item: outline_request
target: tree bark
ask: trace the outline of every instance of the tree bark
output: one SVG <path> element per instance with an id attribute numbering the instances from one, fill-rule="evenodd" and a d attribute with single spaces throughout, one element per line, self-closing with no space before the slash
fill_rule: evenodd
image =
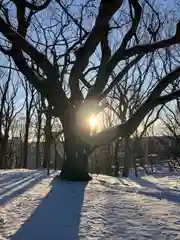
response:
<path id="1" fill-rule="evenodd" d="M 76 139 L 73 137 L 71 137 L 70 135 L 65 137 L 65 146 L 66 144 L 65 151 L 65 159 L 63 164 L 62 169 L 60 176 L 60 177 L 62 180 L 71 181 L 89 181 L 91 178 L 88 173 L 88 157 L 87 150 L 83 145 L 83 143 L 77 143 Z"/>
<path id="2" fill-rule="evenodd" d="M 48 172 L 49 175 L 50 162 L 51 154 L 52 135 L 52 131 L 51 122 L 52 117 L 48 109 L 48 112 L 46 114 L 46 124 L 44 130 L 45 130 L 45 134 L 44 151 L 44 158 L 43 167 L 46 168 L 47 168 Z"/>
<path id="3" fill-rule="evenodd" d="M 111 176 L 112 174 L 112 166 L 111 151 L 111 147 L 112 143 L 108 143 L 107 145 L 107 149 L 108 155 L 106 159 L 105 174 Z"/>
<path id="4" fill-rule="evenodd" d="M 125 156 L 124 154 L 124 166 L 123 170 L 122 177 L 128 177 L 129 175 L 129 171 L 131 163 L 129 151 L 129 136 L 127 137 L 125 137 L 124 140 Z"/>
<path id="5" fill-rule="evenodd" d="M 60 174 L 60 179 L 68 181 L 87 181 L 91 180 L 91 178 L 88 173 L 88 163 L 89 149 L 85 143 L 81 138 L 81 134 L 78 134 L 78 130 L 79 130 L 76 123 L 76 110 L 72 109 L 69 114 L 65 118 L 63 122 L 64 135 L 65 139 L 64 147 L 65 155 L 64 164 L 63 162 L 62 170 Z M 80 133 L 83 134 L 85 133 Z"/>
<path id="6" fill-rule="evenodd" d="M 119 177 L 119 173 L 120 163 L 120 157 L 118 155 L 119 151 L 120 139 L 117 139 L 115 145 L 115 153 L 114 151 L 115 164 L 114 175 L 115 177 Z"/>
<path id="7" fill-rule="evenodd" d="M 8 165 L 7 163 L 7 159 L 6 157 L 8 145 L 8 141 L 7 139 L 3 139 L 3 142 L 1 143 L 0 152 L 0 168 L 2 169 L 6 169 Z"/>
<path id="8" fill-rule="evenodd" d="M 26 118 L 25 131 L 24 143 L 23 146 L 24 144 L 23 149 L 23 168 L 27 169 L 25 168 L 27 168 L 28 154 L 28 146 L 29 130 L 30 122 L 30 118 L 29 114 L 26 116 L 27 120 Z"/>
<path id="9" fill-rule="evenodd" d="M 42 119 L 42 114 L 38 114 L 38 122 L 37 133 L 36 148 L 36 168 L 39 168 L 41 165 L 40 150 L 40 141 L 41 135 Z"/>
<path id="10" fill-rule="evenodd" d="M 8 127 L 5 131 L 4 135 L 1 140 L 0 149 L 0 168 L 4 169 L 7 168 L 8 168 L 8 164 L 7 160 L 8 160 L 7 156 L 8 152 L 8 145 L 9 133 L 9 129 Z"/>
<path id="11" fill-rule="evenodd" d="M 55 150 L 54 163 L 54 170 L 57 170 L 57 166 L 58 158 L 58 153 L 56 149 L 56 148 L 55 146 Z"/>

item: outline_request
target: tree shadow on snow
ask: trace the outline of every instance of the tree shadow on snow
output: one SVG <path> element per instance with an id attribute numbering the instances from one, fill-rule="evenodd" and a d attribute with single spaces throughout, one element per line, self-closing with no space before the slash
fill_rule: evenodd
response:
<path id="1" fill-rule="evenodd" d="M 162 190 L 167 191 L 169 190 L 175 192 L 180 193 L 180 189 L 170 189 L 167 185 L 167 184 L 160 181 L 158 182 L 151 182 L 147 179 L 143 178 L 131 178 L 130 176 L 131 181 L 132 180 L 142 187 L 154 189 L 160 191 Z"/>
<path id="2" fill-rule="evenodd" d="M 50 191 L 46 197 L 42 201 L 32 215 L 21 227 L 12 237 L 11 240 L 36 240 L 42 239 L 44 240 L 48 239 L 56 240 L 54 239 L 71 240 L 77 240 L 79 231 L 80 220 L 83 203 L 84 195 L 86 184 L 81 182 L 77 183 L 71 182 L 65 182 L 56 180 L 52 180 L 52 187 Z"/>
<path id="3" fill-rule="evenodd" d="M 164 189 L 163 191 L 155 192 L 150 191 L 146 192 L 148 191 L 138 190 L 137 192 L 138 194 L 150 197 L 156 198 L 160 200 L 165 200 L 178 204 L 180 204 L 180 192 L 178 191 L 173 190 L 171 191 L 168 189 Z"/>
<path id="4" fill-rule="evenodd" d="M 158 183 L 151 182 L 148 180 L 144 178 L 138 177 L 139 178 L 129 177 L 131 180 L 135 182 L 142 187 L 150 188 L 159 190 L 162 188 L 157 186 Z"/>
<path id="5" fill-rule="evenodd" d="M 143 195 L 150 197 L 156 198 L 160 200 L 162 200 L 163 199 L 171 202 L 180 204 L 180 189 L 172 189 L 166 186 L 167 185 L 160 182 L 156 183 L 148 181 L 148 179 L 140 178 L 133 178 L 132 180 L 134 181 L 142 187 L 147 188 L 149 189 L 147 190 L 139 189 L 138 188 L 137 193 Z"/>
<path id="6" fill-rule="evenodd" d="M 40 172 L 36 172 L 22 175 L 22 174 L 17 176 L 15 175 L 8 179 L 7 177 L 6 181 L 7 180 L 1 187 L 1 180 L 0 183 L 1 188 L 0 191 L 0 205 L 2 205 L 16 197 L 17 197 L 22 194 L 26 191 L 31 188 L 35 185 L 45 177 L 45 173 L 42 171 Z M 12 181 L 13 177 L 14 179 L 12 183 Z"/>

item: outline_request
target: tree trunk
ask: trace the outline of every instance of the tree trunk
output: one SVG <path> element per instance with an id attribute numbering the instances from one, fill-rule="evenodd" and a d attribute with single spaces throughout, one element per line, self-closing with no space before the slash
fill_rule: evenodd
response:
<path id="1" fill-rule="evenodd" d="M 88 173 L 88 162 L 89 150 L 88 146 L 84 143 L 78 133 L 77 129 L 79 129 L 76 124 L 76 112 L 71 111 L 69 116 L 64 119 L 63 124 L 64 133 L 65 141 L 64 147 L 65 157 L 64 161 L 60 175 L 60 179 L 68 181 L 87 181 L 91 180 L 91 178 Z M 81 132 L 82 134 L 85 132 Z"/>
<path id="2" fill-rule="evenodd" d="M 1 142 L 0 153 L 0 168 L 3 169 L 7 168 L 7 164 L 6 159 L 7 161 L 6 157 L 7 151 L 7 143 L 5 139 L 4 138 L 2 144 Z"/>
<path id="3" fill-rule="evenodd" d="M 89 181 L 91 178 L 88 173 L 88 155 L 86 147 L 83 146 L 83 143 L 77 143 L 74 137 L 66 136 L 65 143 L 66 147 L 65 148 L 65 159 L 63 164 L 62 169 L 60 176 L 60 177 L 62 180 L 71 181 Z"/>
<path id="4" fill-rule="evenodd" d="M 3 167 L 4 158 L 3 155 L 4 155 L 3 152 L 3 145 L 1 141 L 0 152 L 0 169 L 4 168 Z"/>
<path id="5" fill-rule="evenodd" d="M 41 166 L 40 155 L 40 144 L 41 132 L 42 114 L 38 114 L 38 121 L 37 134 L 36 149 L 36 168 L 39 168 Z"/>
<path id="6" fill-rule="evenodd" d="M 124 146 L 125 150 L 124 159 L 124 166 L 123 170 L 122 177 L 128 177 L 129 175 L 130 166 L 131 164 L 129 150 L 129 137 L 125 137 L 124 140 Z"/>
<path id="7" fill-rule="evenodd" d="M 108 155 L 106 159 L 105 174 L 111 176 L 112 174 L 112 166 L 111 151 L 111 144 L 113 143 L 108 143 L 107 146 L 107 151 Z"/>
<path id="8" fill-rule="evenodd" d="M 135 176 L 138 177 L 137 166 L 136 162 L 136 158 L 137 157 L 133 156 L 133 161 L 135 173 Z"/>
<path id="9" fill-rule="evenodd" d="M 120 163 L 120 156 L 119 158 L 118 154 L 120 150 L 119 148 L 120 140 L 121 139 L 117 139 L 115 143 L 115 153 L 114 151 L 115 164 L 114 175 L 115 177 L 119 177 L 119 173 Z"/>
<path id="10" fill-rule="evenodd" d="M 23 151 L 23 168 L 27 169 L 25 168 L 27 168 L 28 154 L 28 144 L 29 132 L 30 120 L 30 116 L 28 115 L 26 116 L 27 120 L 26 118 L 25 132 Z"/>
<path id="11" fill-rule="evenodd" d="M 40 155 L 40 140 L 41 139 L 37 138 L 36 145 L 36 169 L 40 167 L 41 165 L 40 158 L 41 160 Z"/>
<path id="12" fill-rule="evenodd" d="M 4 169 L 8 168 L 8 161 L 7 163 L 8 158 L 7 160 L 8 146 L 9 130 L 6 129 L 5 133 L 2 139 L 0 149 L 0 168 Z"/>
<path id="13" fill-rule="evenodd" d="M 58 158 L 58 153 L 56 149 L 56 145 L 55 148 L 54 153 L 55 151 L 54 160 L 54 170 L 57 170 L 57 166 Z"/>
<path id="14" fill-rule="evenodd" d="M 45 133 L 44 151 L 44 158 L 43 167 L 46 168 L 47 168 L 48 172 L 49 175 L 50 162 L 51 154 L 52 135 L 51 123 L 52 115 L 51 117 L 50 112 L 47 112 L 46 117 L 46 124 L 44 129 Z"/>

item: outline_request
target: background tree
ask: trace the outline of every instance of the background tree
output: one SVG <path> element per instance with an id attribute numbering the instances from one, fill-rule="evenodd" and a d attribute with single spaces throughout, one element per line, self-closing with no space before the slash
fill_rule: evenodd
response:
<path id="1" fill-rule="evenodd" d="M 34 87 L 27 82 L 26 80 L 22 79 L 22 83 L 25 93 L 25 128 L 23 144 L 23 168 L 27 168 L 28 154 L 29 137 L 30 137 L 29 134 L 32 117 L 35 109 L 35 96 L 36 92 Z"/>
<path id="2" fill-rule="evenodd" d="M 17 104 L 18 100 L 18 97 L 19 81 L 17 80 L 12 81 L 13 75 L 12 77 L 11 61 L 9 61 L 9 71 L 7 71 L 3 69 L 1 77 L 0 88 L 0 103 L 1 101 L 0 108 L 0 168 L 5 168 L 12 167 L 12 163 L 10 162 L 9 155 L 9 149 L 8 141 L 11 134 L 11 126 L 14 120 L 18 114 L 22 109 L 22 107 Z"/>
<path id="3" fill-rule="evenodd" d="M 35 125 L 36 141 L 36 168 L 42 167 L 41 166 L 42 163 L 41 158 L 41 141 L 43 133 L 42 129 L 43 125 L 43 103 L 42 99 L 41 94 L 37 93 L 36 95 L 35 102 Z"/>
<path id="4" fill-rule="evenodd" d="M 163 136 L 167 137 L 168 144 L 162 153 L 162 157 L 166 159 L 169 159 L 169 166 L 171 170 L 175 169 L 180 166 L 180 150 L 179 152 L 180 146 L 180 132 L 179 109 L 179 101 L 177 101 L 177 103 L 171 108 L 170 108 L 167 106 L 164 113 L 166 115 L 161 118 L 163 126 L 164 132 Z"/>

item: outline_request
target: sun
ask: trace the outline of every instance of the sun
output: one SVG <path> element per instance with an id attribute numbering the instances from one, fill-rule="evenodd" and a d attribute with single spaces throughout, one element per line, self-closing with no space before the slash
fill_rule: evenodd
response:
<path id="1" fill-rule="evenodd" d="M 90 121 L 90 126 L 91 128 L 95 128 L 97 124 L 97 120 L 96 117 L 92 116 L 93 117 L 90 117 L 89 123 Z"/>

